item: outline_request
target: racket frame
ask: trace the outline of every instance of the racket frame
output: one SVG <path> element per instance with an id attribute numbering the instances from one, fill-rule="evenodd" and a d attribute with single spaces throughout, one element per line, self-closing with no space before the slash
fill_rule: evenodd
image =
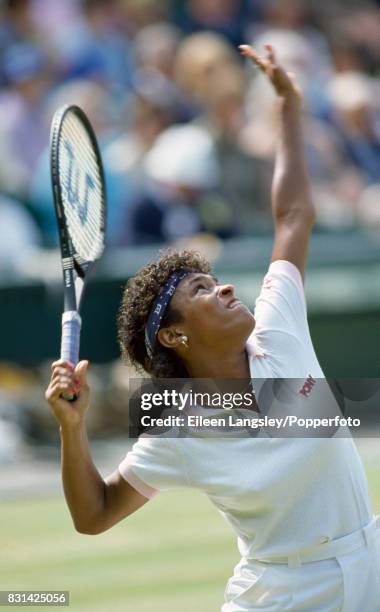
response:
<path id="1" fill-rule="evenodd" d="M 66 222 L 59 168 L 60 151 L 61 141 L 60 137 L 65 117 L 68 113 L 74 113 L 83 124 L 89 138 L 97 163 L 100 176 L 103 214 L 101 220 L 100 231 L 104 238 L 106 227 L 106 204 L 105 181 L 103 166 L 97 140 L 90 122 L 81 108 L 75 105 L 66 105 L 56 111 L 52 121 L 50 140 L 51 146 L 51 176 L 55 211 L 59 236 L 64 287 L 64 304 L 62 320 L 63 336 L 66 328 L 75 323 L 75 333 L 78 337 L 76 354 L 79 355 L 79 339 L 81 320 L 79 312 L 86 280 L 97 259 L 101 256 L 102 252 L 93 260 L 85 261 L 76 251 Z M 77 355 L 74 361 L 79 360 Z M 63 350 L 61 347 L 61 358 Z"/>

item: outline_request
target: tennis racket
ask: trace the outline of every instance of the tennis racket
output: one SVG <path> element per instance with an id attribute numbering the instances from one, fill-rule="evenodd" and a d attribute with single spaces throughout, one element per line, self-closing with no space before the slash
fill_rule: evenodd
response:
<path id="1" fill-rule="evenodd" d="M 104 174 L 99 150 L 94 132 L 86 115 L 78 106 L 66 105 L 58 110 L 54 115 L 51 130 L 51 174 L 55 208 L 60 241 L 64 288 L 64 309 L 62 317 L 61 357 L 76 366 L 79 359 L 79 353 L 81 322 L 79 311 L 87 278 L 93 266 L 103 253 L 105 241 L 106 205 Z M 75 396 L 64 395 L 65 399 L 74 400 Z"/>

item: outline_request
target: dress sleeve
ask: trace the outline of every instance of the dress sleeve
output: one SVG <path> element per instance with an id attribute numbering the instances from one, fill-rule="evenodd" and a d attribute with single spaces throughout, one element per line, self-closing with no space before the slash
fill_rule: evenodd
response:
<path id="1" fill-rule="evenodd" d="M 121 475 L 127 482 L 141 494 L 149 499 L 155 496 L 158 492 L 184 486 L 188 486 L 188 480 L 183 460 L 177 445 L 173 444 L 171 440 L 157 436 L 142 435 L 133 446 L 131 451 L 127 453 L 126 457 L 120 464 L 118 468 Z"/>
<path id="2" fill-rule="evenodd" d="M 278 260 L 271 264 L 264 279 L 261 291 L 255 305 L 255 315 L 256 325 L 254 333 L 265 354 L 271 354 L 280 359 L 292 359 L 293 355 L 299 355 L 301 346 L 305 349 L 312 349 L 307 317 L 306 304 L 301 274 L 295 265 L 285 260 Z"/>

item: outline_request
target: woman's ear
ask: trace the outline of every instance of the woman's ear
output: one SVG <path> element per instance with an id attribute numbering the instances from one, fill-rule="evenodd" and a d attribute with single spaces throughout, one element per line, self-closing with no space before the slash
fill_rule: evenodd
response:
<path id="1" fill-rule="evenodd" d="M 167 327 L 159 330 L 157 337 L 160 344 L 167 348 L 174 349 L 179 347 L 184 336 L 184 332 L 171 327 Z"/>

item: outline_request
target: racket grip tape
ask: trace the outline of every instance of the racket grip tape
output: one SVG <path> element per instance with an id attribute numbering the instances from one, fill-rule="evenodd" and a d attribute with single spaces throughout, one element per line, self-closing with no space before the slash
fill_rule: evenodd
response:
<path id="1" fill-rule="evenodd" d="M 79 360 L 80 331 L 81 329 L 81 318 L 78 312 L 74 311 L 65 311 L 62 316 L 62 325 L 61 348 L 61 359 L 71 362 L 74 367 L 76 366 Z"/>

